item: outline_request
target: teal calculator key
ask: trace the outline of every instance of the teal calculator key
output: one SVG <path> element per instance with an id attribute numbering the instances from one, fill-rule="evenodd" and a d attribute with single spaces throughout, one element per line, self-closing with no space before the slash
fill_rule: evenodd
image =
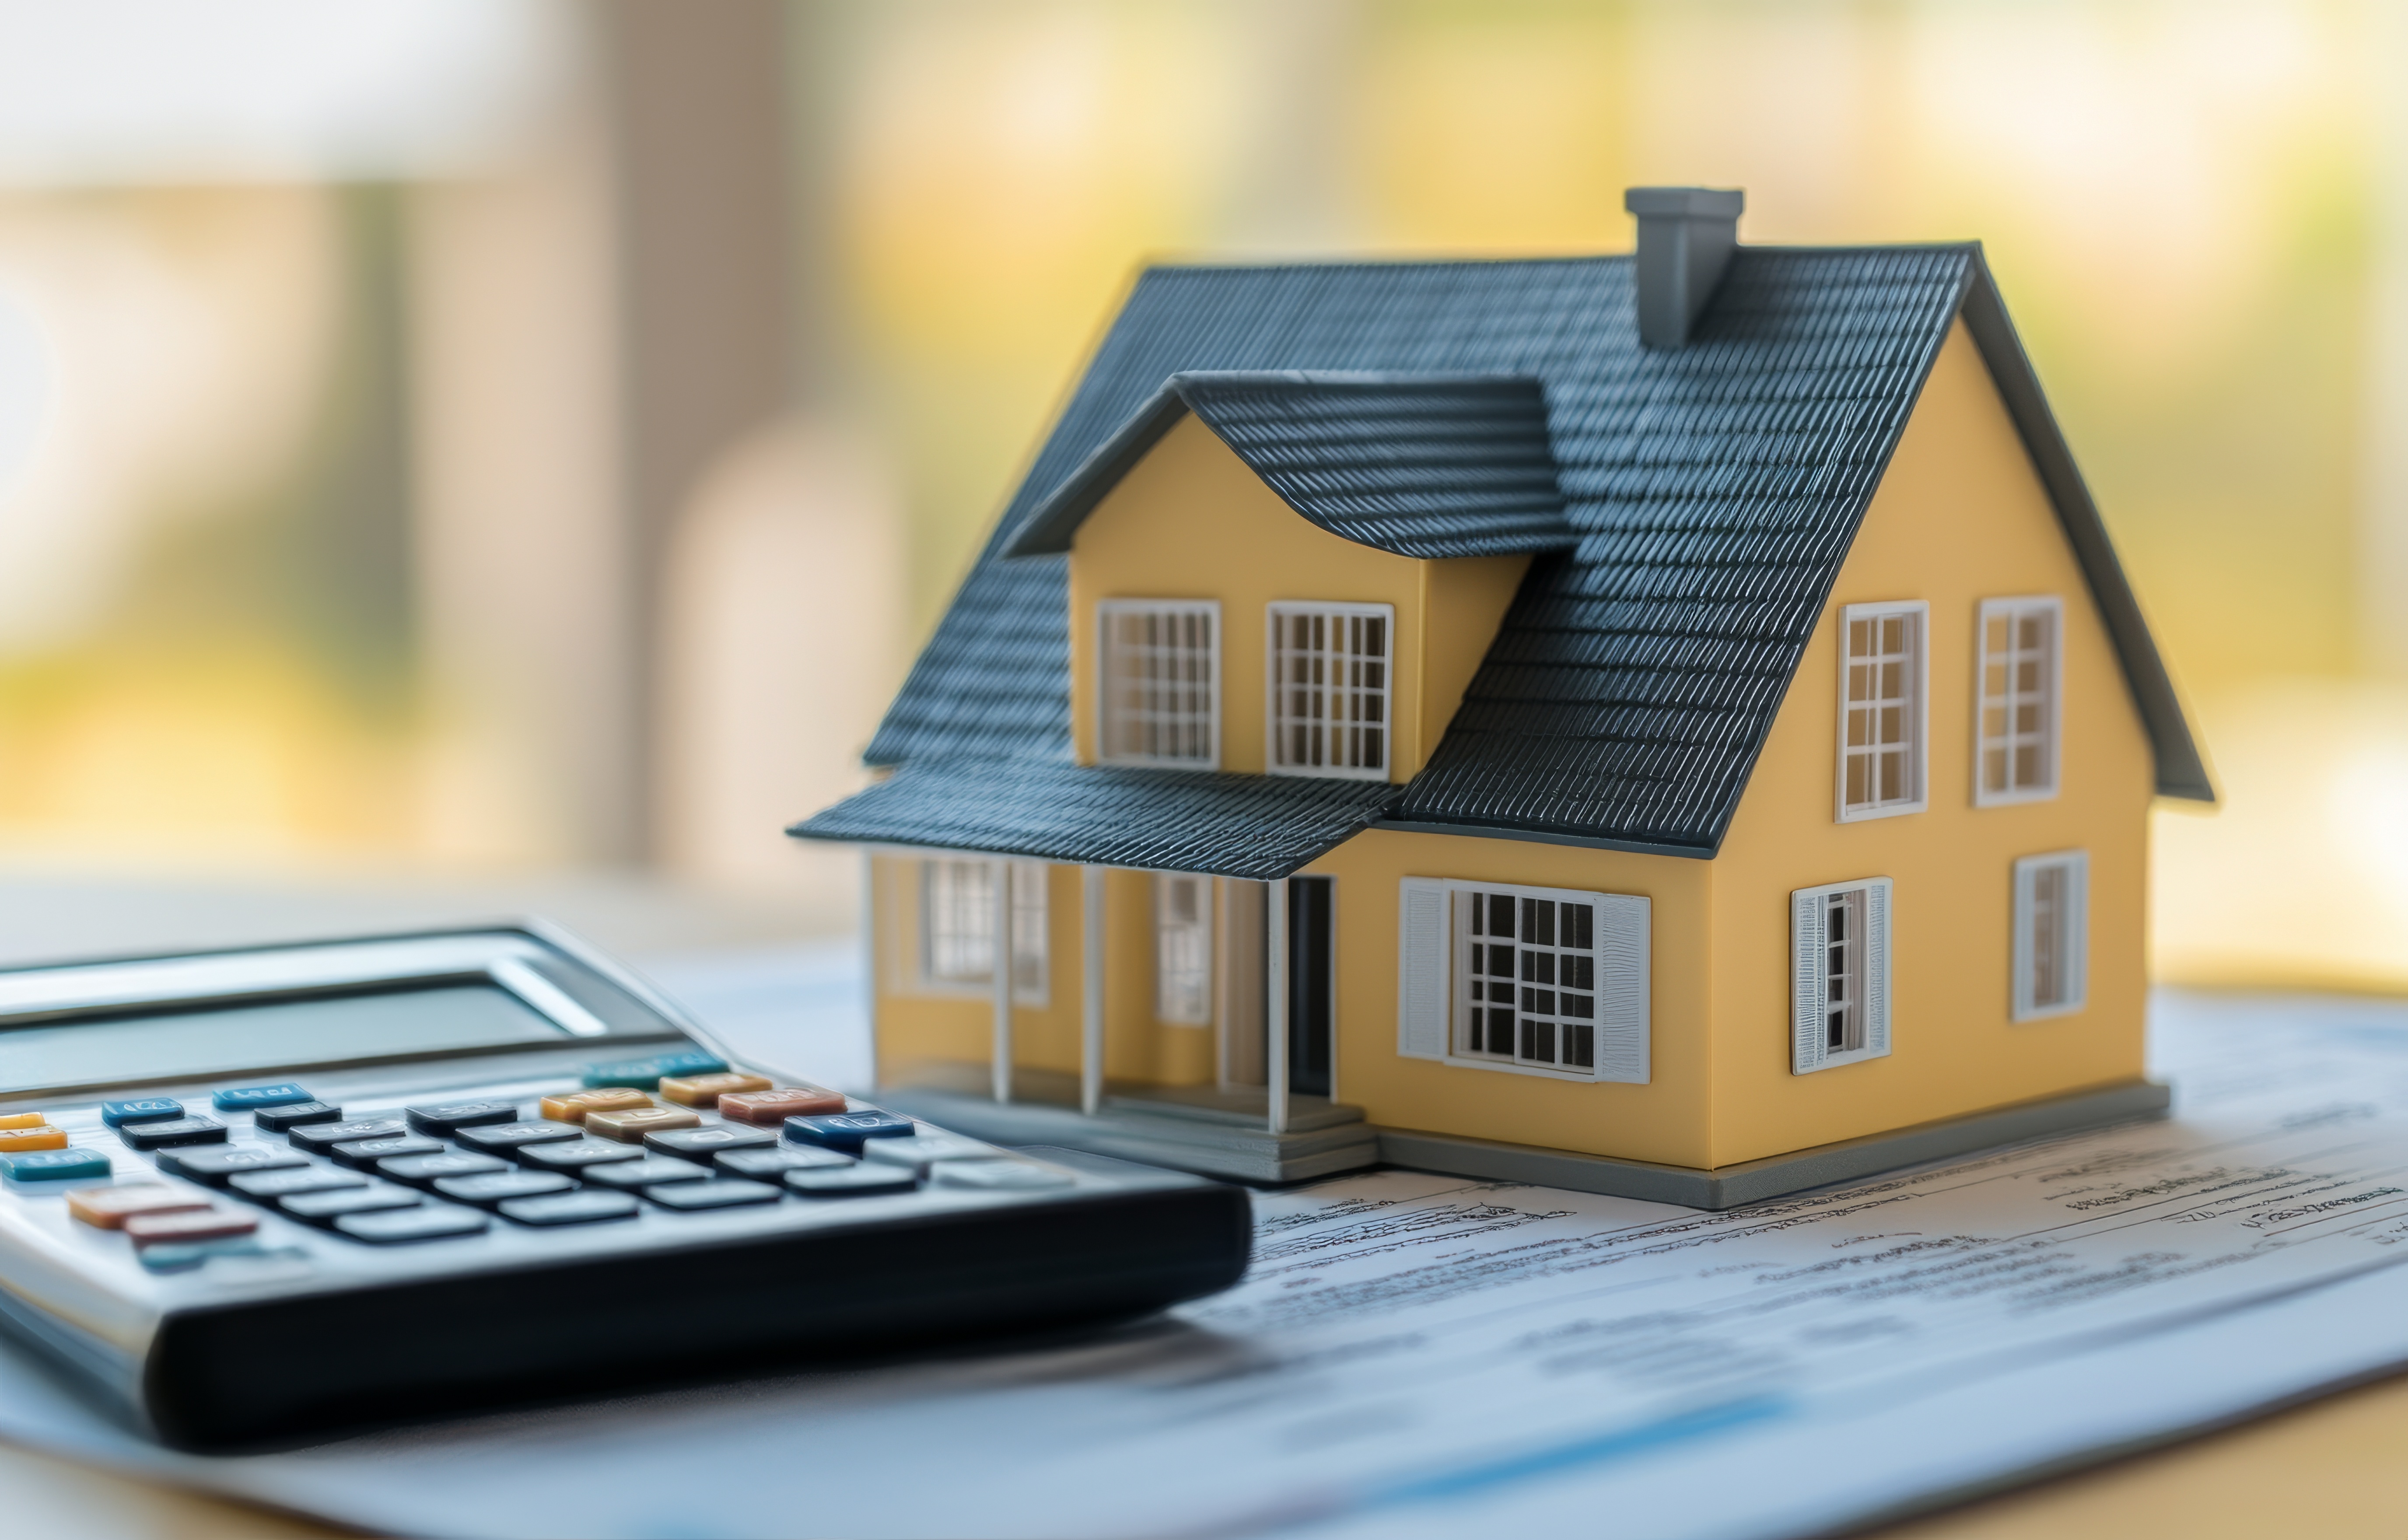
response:
<path id="1" fill-rule="evenodd" d="M 316 1099 L 305 1088 L 293 1082 L 274 1085 L 221 1089 L 212 1093 L 212 1107 L 221 1112 L 246 1111 L 311 1102 Z"/>
<path id="2" fill-rule="evenodd" d="M 787 1118 L 782 1126 L 786 1140 L 795 1144 L 823 1147 L 848 1153 L 859 1153 L 869 1139 L 914 1136 L 917 1127 L 911 1120 L 881 1111 L 867 1110 L 862 1112 Z"/>
<path id="3" fill-rule="evenodd" d="M 112 1163 L 107 1155 L 94 1151 L 71 1147 L 0 1157 L 0 1173 L 11 1183 L 20 1184 L 79 1180 L 106 1180 L 111 1175 Z"/>
<path id="4" fill-rule="evenodd" d="M 695 1051 L 638 1059 L 587 1065 L 581 1082 L 589 1088 L 620 1087 L 652 1091 L 663 1077 L 724 1072 L 728 1067 L 724 1060 L 710 1054 Z"/>
<path id="5" fill-rule="evenodd" d="M 178 1119 L 186 1115 L 182 1103 L 171 1099 L 159 1098 L 105 1101 L 101 1103 L 101 1119 L 108 1127 L 120 1128 L 130 1123 Z"/>

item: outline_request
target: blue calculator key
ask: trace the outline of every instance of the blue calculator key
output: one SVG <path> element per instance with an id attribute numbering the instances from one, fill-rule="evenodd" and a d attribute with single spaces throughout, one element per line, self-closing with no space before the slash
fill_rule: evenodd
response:
<path id="1" fill-rule="evenodd" d="M 212 1106 L 220 1112 L 254 1111 L 261 1108 L 301 1104 L 314 1101 L 314 1096 L 295 1083 L 280 1083 L 275 1085 L 221 1089 L 212 1093 Z"/>
<path id="2" fill-rule="evenodd" d="M 308 1159 L 296 1152 L 258 1144 L 243 1144 L 162 1152 L 157 1162 L 161 1170 L 208 1185 L 222 1186 L 236 1174 L 296 1168 L 310 1168 Z"/>
<path id="3" fill-rule="evenodd" d="M 253 1115 L 254 1128 L 270 1132 L 289 1132 L 292 1129 L 302 1126 L 343 1121 L 343 1112 L 339 1106 L 311 1101 L 298 1103 L 258 1109 Z"/>
<path id="4" fill-rule="evenodd" d="M 208 1117 L 194 1115 L 159 1121 L 131 1122 L 121 1125 L 118 1130 L 121 1139 L 132 1149 L 146 1151 L 192 1144 L 223 1143 L 228 1138 L 226 1126 Z"/>
<path id="5" fill-rule="evenodd" d="M 715 1179 L 703 1182 L 663 1186 L 646 1190 L 645 1196 L 659 1206 L 688 1212 L 777 1202 L 781 1195 L 780 1187 L 767 1184 L 741 1179 Z"/>
<path id="6" fill-rule="evenodd" d="M 623 1219 L 634 1216 L 639 1207 L 635 1198 L 626 1194 L 598 1190 L 583 1190 L 550 1196 L 518 1199 L 501 1202 L 497 1208 L 504 1216 L 523 1225 L 545 1227 Z"/>
<path id="7" fill-rule="evenodd" d="M 421 1134 L 446 1136 L 465 1127 L 511 1123 L 520 1118 L 516 1102 L 482 1099 L 415 1105 L 404 1109 L 408 1124 Z"/>
<path id="8" fill-rule="evenodd" d="M 724 1072 L 729 1068 L 725 1061 L 714 1056 L 697 1051 L 661 1056 L 649 1058 L 586 1065 L 582 1078 L 583 1085 L 592 1088 L 620 1087 L 652 1091 L 663 1077 Z"/>
<path id="9" fill-rule="evenodd" d="M 75 1180 L 107 1180 L 112 1173 L 112 1162 L 105 1153 L 72 1147 L 0 1156 L 0 1174 L 12 1184 L 31 1184 Z"/>
<path id="10" fill-rule="evenodd" d="M 852 1152 L 858 1151 L 869 1138 L 910 1137 L 916 1132 L 916 1125 L 910 1119 L 876 1110 L 789 1118 L 783 1124 L 785 1138 L 793 1143 Z"/>
<path id="11" fill-rule="evenodd" d="M 179 1119 L 185 1115 L 181 1102 L 170 1099 L 155 1098 L 105 1101 L 101 1103 L 101 1118 L 108 1127 L 116 1128 L 134 1123 Z"/>
<path id="12" fill-rule="evenodd" d="M 478 1234 L 489 1228 L 490 1222 L 482 1213 L 446 1205 L 346 1216 L 334 1220 L 334 1229 L 353 1239 L 373 1244 L 400 1244 Z"/>

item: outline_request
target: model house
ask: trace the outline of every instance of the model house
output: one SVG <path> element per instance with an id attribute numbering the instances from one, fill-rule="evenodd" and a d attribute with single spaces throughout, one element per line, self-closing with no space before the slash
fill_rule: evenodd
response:
<path id="1" fill-rule="evenodd" d="M 2155 797 L 2213 797 L 2172 685 L 1976 245 L 1778 249 L 1737 244 L 1738 193 L 1640 188 L 1637 254 L 1555 260 L 1158 267 L 1143 273 L 867 752 L 885 778 L 792 831 L 867 846 L 881 1094 L 970 1130 L 1276 1181 L 1376 1161 L 1721 1206 L 1928 1158 L 2162 1110 L 2166 1092 L 2143 1077 L 2147 813 Z"/>

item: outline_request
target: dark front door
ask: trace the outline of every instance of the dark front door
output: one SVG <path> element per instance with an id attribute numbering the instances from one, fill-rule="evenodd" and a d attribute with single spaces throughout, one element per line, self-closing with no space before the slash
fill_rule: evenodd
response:
<path id="1" fill-rule="evenodd" d="M 1334 1029 L 1334 880 L 1326 877 L 1296 877 L 1288 880 L 1289 1083 L 1291 1091 L 1326 1097 L 1330 1095 Z"/>

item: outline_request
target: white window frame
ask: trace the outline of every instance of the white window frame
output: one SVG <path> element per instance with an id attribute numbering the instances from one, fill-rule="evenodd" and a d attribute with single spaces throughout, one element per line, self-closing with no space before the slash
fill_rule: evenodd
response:
<path id="1" fill-rule="evenodd" d="M 1209 875 L 1155 871 L 1153 882 L 1155 973 L 1154 1019 L 1168 1026 L 1208 1028 L 1215 1023 L 1214 879 Z M 1193 899 L 1192 914 L 1183 920 L 1174 914 L 1174 894 L 1184 887 Z"/>
<path id="2" fill-rule="evenodd" d="M 1271 602 L 1266 610 L 1266 770 L 1268 774 L 1381 781 L 1389 780 L 1395 763 L 1397 738 L 1394 711 L 1397 642 L 1395 609 L 1391 604 L 1295 600 Z M 1283 659 L 1294 655 L 1283 642 L 1283 621 L 1314 616 L 1340 626 L 1351 620 L 1376 619 L 1382 622 L 1386 649 L 1378 658 L 1383 681 L 1376 689 L 1327 677 L 1309 687 L 1321 698 L 1322 712 L 1316 718 L 1293 718 L 1283 712 L 1289 698 L 1289 685 L 1282 678 Z M 1376 766 L 1329 764 L 1333 741 L 1352 725 L 1340 722 L 1336 708 L 1341 700 L 1377 699 L 1382 762 Z M 1321 740 L 1324 762 L 1318 765 L 1287 759 L 1289 727 L 1299 724 Z M 1315 655 L 1325 663 L 1351 664 L 1368 655 L 1325 648 Z"/>
<path id="3" fill-rule="evenodd" d="M 1834 792 L 1837 822 L 1849 823 L 1925 812 L 1928 804 L 1928 683 L 1929 632 L 1928 602 L 1920 599 L 1845 605 L 1837 630 L 1838 671 L 1838 712 Z M 1877 623 L 1893 618 L 1905 618 L 1909 641 L 1906 653 L 1913 678 L 1905 683 L 1901 699 L 1913 717 L 1905 736 L 1912 789 L 1908 797 L 1852 804 L 1848 797 L 1852 671 L 1857 665 L 1850 649 L 1856 622 Z"/>
<path id="4" fill-rule="evenodd" d="M 1223 626 L 1220 603 L 1212 599 L 1148 599 L 1120 598 L 1098 600 L 1096 618 L 1096 750 L 1097 763 L 1212 770 L 1220 769 Z M 1208 677 L 1200 683 L 1201 716 L 1206 751 L 1201 756 L 1121 751 L 1117 746 L 1124 719 L 1116 712 L 1116 686 L 1128 679 L 1129 650 L 1116 638 L 1116 622 L 1125 616 L 1170 620 L 1199 617 L 1210 626 L 1210 642 L 1203 652 Z"/>
<path id="5" fill-rule="evenodd" d="M 1892 879 L 1876 876 L 1792 891 L 1791 976 L 1792 980 L 1791 1052 L 1793 1074 L 1802 1075 L 1890 1056 L 1891 1051 L 1895 902 Z M 1856 940 L 1853 978 L 1857 985 L 1856 1046 L 1833 1050 L 1828 1045 L 1833 1002 L 1828 986 L 1836 938 L 1831 936 L 1828 916 L 1836 900 L 1848 900 L 1863 924 Z"/>
<path id="6" fill-rule="evenodd" d="M 2059 794 L 2063 709 L 2064 604 L 2057 595 L 1982 599 L 1977 608 L 1973 723 L 1972 799 L 1977 808 L 2051 800 Z M 2002 713 L 2013 713 L 2015 703 L 2013 671 L 2019 648 L 2014 638 L 2023 619 L 2044 614 L 2047 622 L 2046 657 L 2042 661 L 2044 784 L 1988 789 L 1985 771 L 1991 746 L 2001 745 L 2011 784 L 2013 779 L 2016 733 L 2009 714 L 2003 739 L 1989 732 L 1989 712 L 1994 699 L 2000 700 Z M 2008 670 L 2006 695 L 1995 698 L 1990 689 L 1990 630 L 1993 620 L 2003 620 L 2008 627 L 2009 650 L 2001 668 Z"/>
<path id="7" fill-rule="evenodd" d="M 975 998 L 990 998 L 993 988 L 993 901 L 989 885 L 995 856 L 931 856 L 919 860 L 916 984 L 922 993 Z M 1044 862 L 1010 860 L 1012 893 L 1012 938 L 1013 998 L 1016 1004 L 1041 1007 L 1050 1004 L 1050 869 Z M 940 955 L 953 944 L 939 933 L 945 917 L 939 890 L 948 880 L 960 880 L 976 872 L 976 896 L 955 905 L 955 918 L 967 922 L 960 944 L 984 948 L 984 966 L 943 971 L 937 965 Z"/>
<path id="8" fill-rule="evenodd" d="M 2014 864 L 2012 1019 L 2019 1023 L 2075 1015 L 2087 1008 L 2088 862 L 2086 851 L 2068 850 L 2018 858 Z M 2058 976 L 2063 982 L 2061 999 L 2043 1002 L 2039 997 L 2040 971 L 2043 944 L 2052 949 Z M 2042 890 L 2050 874 L 2057 875 L 2059 885 L 2055 904 L 2043 907 Z M 2045 910 L 2053 910 L 2053 935 L 2043 935 L 2042 921 Z"/>
<path id="9" fill-rule="evenodd" d="M 1400 884 L 1399 986 L 1399 1053 L 1459 1067 L 1584 1083 L 1649 1084 L 1651 1073 L 1651 900 L 1641 896 L 1451 879 L 1407 877 Z M 1565 957 L 1584 953 L 1593 967 L 1593 1065 L 1566 1069 L 1559 1060 L 1552 1065 L 1488 1052 L 1470 1043 L 1470 987 L 1491 980 L 1471 968 L 1471 946 L 1493 944 L 1471 935 L 1471 900 L 1490 896 L 1592 906 L 1592 945 L 1577 952 L 1555 944 L 1546 948 L 1559 970 Z M 1520 944 L 1513 979 L 1516 1048 L 1519 1044 Z M 1569 1019 L 1547 1012 L 1559 1028 Z"/>

